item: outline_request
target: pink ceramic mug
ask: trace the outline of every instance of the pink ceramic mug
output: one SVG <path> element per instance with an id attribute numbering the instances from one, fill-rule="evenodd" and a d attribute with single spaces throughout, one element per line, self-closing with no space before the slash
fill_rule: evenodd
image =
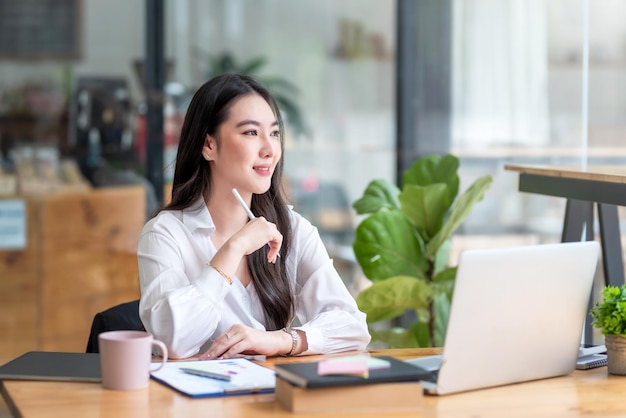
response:
<path id="1" fill-rule="evenodd" d="M 102 379 L 104 389 L 125 390 L 141 389 L 148 386 L 151 371 L 159 370 L 167 362 L 168 354 L 167 348 L 163 342 L 154 339 L 151 334 L 141 331 L 110 331 L 99 334 L 99 344 Z M 162 360 L 156 368 L 151 369 L 152 346 L 158 346 L 162 354 Z"/>

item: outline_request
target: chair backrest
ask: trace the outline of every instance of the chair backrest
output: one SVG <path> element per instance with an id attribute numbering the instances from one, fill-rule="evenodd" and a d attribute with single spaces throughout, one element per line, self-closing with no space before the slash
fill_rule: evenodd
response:
<path id="1" fill-rule="evenodd" d="M 99 353 L 98 335 L 103 332 L 109 331 L 126 330 L 145 330 L 143 325 L 139 316 L 139 300 L 132 301 L 123 303 L 110 308 L 95 315 L 92 324 L 86 350 L 87 353 Z"/>

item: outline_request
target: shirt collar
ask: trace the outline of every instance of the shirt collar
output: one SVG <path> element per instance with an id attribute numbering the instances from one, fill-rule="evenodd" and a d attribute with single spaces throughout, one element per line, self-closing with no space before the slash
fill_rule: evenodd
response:
<path id="1" fill-rule="evenodd" d="M 202 195 L 191 205 L 182 211 L 182 220 L 184 224 L 190 232 L 194 232 L 197 229 L 209 229 L 211 233 L 215 230 L 215 226 L 209 211 Z"/>
<path id="2" fill-rule="evenodd" d="M 203 196 L 200 196 L 196 201 L 187 208 L 182 211 L 182 220 L 187 229 L 191 232 L 193 232 L 197 229 L 208 229 L 210 233 L 215 232 L 215 226 Z M 293 210 L 293 205 L 287 205 L 289 210 Z"/>

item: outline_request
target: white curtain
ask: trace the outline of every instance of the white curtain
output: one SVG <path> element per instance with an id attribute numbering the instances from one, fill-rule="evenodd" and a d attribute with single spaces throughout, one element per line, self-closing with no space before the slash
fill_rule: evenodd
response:
<path id="1" fill-rule="evenodd" d="M 453 5 L 453 148 L 483 148 L 487 146 L 540 146 L 549 143 L 549 117 L 548 113 L 546 0 L 454 0 Z"/>

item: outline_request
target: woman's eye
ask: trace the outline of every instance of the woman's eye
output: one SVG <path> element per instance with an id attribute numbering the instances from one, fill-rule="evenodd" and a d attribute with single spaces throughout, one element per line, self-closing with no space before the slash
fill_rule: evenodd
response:
<path id="1" fill-rule="evenodd" d="M 252 136 L 257 135 L 257 131 L 255 130 L 249 130 L 244 132 L 244 135 L 250 135 Z"/>
<path id="2" fill-rule="evenodd" d="M 274 131 L 271 134 L 271 136 L 278 137 L 280 137 L 280 131 L 278 130 Z"/>

